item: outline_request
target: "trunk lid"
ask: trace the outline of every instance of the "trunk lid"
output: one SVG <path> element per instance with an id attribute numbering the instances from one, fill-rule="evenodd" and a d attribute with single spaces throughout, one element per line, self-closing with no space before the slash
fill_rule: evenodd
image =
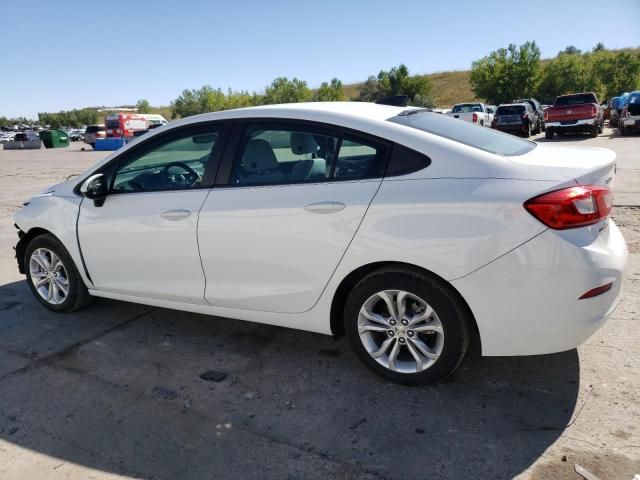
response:
<path id="1" fill-rule="evenodd" d="M 616 154 L 610 149 L 590 147 L 573 147 L 539 144 L 536 148 L 524 155 L 516 157 L 508 157 L 511 162 L 526 169 L 533 178 L 542 180 L 555 176 L 568 177 L 576 180 L 581 185 L 596 185 L 609 186 L 615 172 L 615 164 Z"/>

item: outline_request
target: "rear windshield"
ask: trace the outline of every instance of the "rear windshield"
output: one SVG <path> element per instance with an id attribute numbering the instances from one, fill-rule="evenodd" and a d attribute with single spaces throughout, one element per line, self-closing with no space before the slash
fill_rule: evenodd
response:
<path id="1" fill-rule="evenodd" d="M 594 94 L 590 93 L 586 93 L 584 94 L 580 94 L 557 97 L 554 106 L 567 106 L 583 104 L 592 103 L 597 103 L 597 100 Z"/>
<path id="2" fill-rule="evenodd" d="M 120 126 L 120 122 L 117 120 L 108 120 L 104 123 L 106 124 L 106 128 L 111 129 L 118 129 Z"/>
<path id="3" fill-rule="evenodd" d="M 477 112 L 481 112 L 482 110 L 480 105 L 478 104 L 458 104 L 460 105 L 455 105 L 453 108 L 452 113 L 462 113 Z"/>
<path id="4" fill-rule="evenodd" d="M 488 152 L 505 156 L 515 156 L 524 154 L 535 148 L 536 144 L 486 127 L 476 125 L 443 115 L 422 110 L 418 110 L 413 113 L 391 117 L 389 121 L 436 135 Z"/>
<path id="5" fill-rule="evenodd" d="M 524 113 L 525 109 L 524 105 L 515 105 L 513 106 L 502 106 L 498 107 L 497 112 L 498 115 L 518 115 Z"/>
<path id="6" fill-rule="evenodd" d="M 101 126 L 88 126 L 85 131 L 85 133 L 94 133 L 105 130 L 105 127 Z"/>

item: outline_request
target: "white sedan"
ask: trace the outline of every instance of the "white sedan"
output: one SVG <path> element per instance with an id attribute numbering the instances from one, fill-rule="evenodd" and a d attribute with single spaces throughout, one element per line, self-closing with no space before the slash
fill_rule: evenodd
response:
<path id="1" fill-rule="evenodd" d="M 338 102 L 256 107 L 201 115 L 175 121 L 132 142 L 77 177 L 51 187 L 28 201 L 14 216 L 20 239 L 16 247 L 18 264 L 37 300 L 53 311 L 69 312 L 82 307 L 94 296 L 277 325 L 337 336 L 345 335 L 364 364 L 382 377 L 404 384 L 427 384 L 453 373 L 472 342 L 478 342 L 484 356 L 545 354 L 575 348 L 601 327 L 618 302 L 627 255 L 626 243 L 610 216 L 612 197 L 608 186 L 614 173 L 614 153 L 606 149 L 541 145 L 421 109 Z"/>

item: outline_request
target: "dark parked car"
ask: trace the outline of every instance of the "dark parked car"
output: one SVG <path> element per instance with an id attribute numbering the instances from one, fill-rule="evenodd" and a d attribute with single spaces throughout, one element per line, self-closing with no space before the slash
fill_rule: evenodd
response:
<path id="1" fill-rule="evenodd" d="M 535 128 L 534 126 L 536 121 L 535 113 L 529 103 L 515 103 L 513 104 L 505 104 L 498 106 L 491 126 L 494 129 L 523 136 L 528 137 L 534 132 Z"/>
<path id="2" fill-rule="evenodd" d="M 636 130 L 640 129 L 640 90 L 632 92 L 626 97 L 622 106 L 620 116 L 618 122 L 618 128 L 622 136 L 629 134 L 632 130 Z"/>
<path id="3" fill-rule="evenodd" d="M 526 103 L 530 105 L 533 111 L 534 118 L 532 119 L 533 129 L 534 134 L 540 133 L 545 130 L 543 108 L 539 101 L 534 98 L 515 99 L 512 103 Z"/>
<path id="4" fill-rule="evenodd" d="M 610 100 L 609 123 L 610 127 L 618 127 L 618 121 L 619 115 L 617 110 L 620 97 L 614 97 Z"/>

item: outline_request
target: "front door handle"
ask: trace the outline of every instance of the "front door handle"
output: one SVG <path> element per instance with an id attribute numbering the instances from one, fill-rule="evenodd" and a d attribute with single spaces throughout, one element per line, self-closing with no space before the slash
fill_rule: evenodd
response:
<path id="1" fill-rule="evenodd" d="M 163 212 L 160 216 L 164 219 L 174 221 L 185 219 L 191 215 L 191 211 L 186 209 L 174 209 L 176 210 L 171 210 Z"/>
<path id="2" fill-rule="evenodd" d="M 344 203 L 332 201 L 324 201 L 322 202 L 317 202 L 306 205 L 304 208 L 307 211 L 314 213 L 326 214 L 338 212 L 342 210 L 347 206 Z"/>

